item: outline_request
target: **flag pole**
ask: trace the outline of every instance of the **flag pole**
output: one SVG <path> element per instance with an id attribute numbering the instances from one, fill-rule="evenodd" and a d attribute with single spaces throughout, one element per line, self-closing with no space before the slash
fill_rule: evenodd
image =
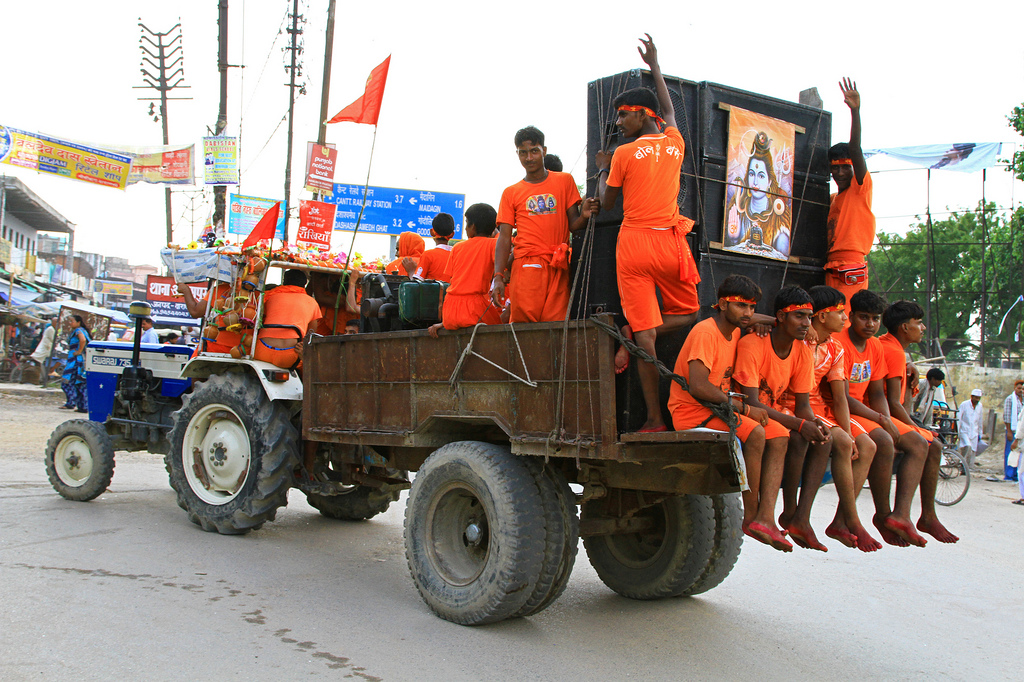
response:
<path id="1" fill-rule="evenodd" d="M 347 287 L 352 285 L 350 274 L 350 264 L 354 248 L 354 243 L 365 209 L 372 165 L 372 161 L 377 133 L 378 126 L 375 124 L 371 146 L 361 208 L 354 228 L 350 246 L 346 254 L 344 273 L 348 278 L 348 282 Z M 335 309 L 337 310 L 340 304 L 341 290 L 339 286 L 338 295 L 338 301 L 336 301 Z M 335 314 L 335 319 L 333 323 L 333 333 L 337 333 L 337 314 Z"/>

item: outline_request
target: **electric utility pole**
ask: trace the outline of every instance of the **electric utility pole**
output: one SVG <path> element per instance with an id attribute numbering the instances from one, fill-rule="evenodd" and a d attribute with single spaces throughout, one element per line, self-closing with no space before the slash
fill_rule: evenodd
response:
<path id="1" fill-rule="evenodd" d="M 296 84 L 296 76 L 301 76 L 301 64 L 297 64 L 297 58 L 303 49 L 297 38 L 304 32 L 299 26 L 300 21 L 304 23 L 305 19 L 298 14 L 298 0 L 292 0 L 291 27 L 286 29 L 290 36 L 290 45 L 284 49 L 290 50 L 290 66 L 286 67 L 290 74 L 289 87 L 288 129 L 284 192 L 284 199 L 289 209 L 291 208 L 290 194 L 291 186 L 291 173 L 293 146 L 293 134 L 295 91 L 299 87 L 299 94 L 305 94 L 305 84 Z M 285 213 L 285 241 L 288 241 L 288 217 Z"/>
<path id="2" fill-rule="evenodd" d="M 219 50 L 218 55 L 218 69 L 220 77 L 220 93 L 218 118 L 214 130 L 214 135 L 222 135 L 227 126 L 228 53 L 228 0 L 219 0 L 218 5 Z M 214 196 L 214 209 L 212 217 L 212 222 L 215 232 L 223 236 L 226 230 L 225 215 L 227 185 L 215 185 L 213 190 Z"/>
<path id="3" fill-rule="evenodd" d="M 189 90 L 190 86 L 181 85 L 184 81 L 183 58 L 181 41 L 182 37 L 180 21 L 168 31 L 162 33 L 151 30 L 142 23 L 140 18 L 138 24 L 141 28 L 140 47 L 142 58 L 140 71 L 143 75 L 144 86 L 134 86 L 135 89 L 156 89 L 160 94 L 159 98 L 141 97 L 136 99 L 145 101 L 160 100 L 159 115 L 155 114 L 153 104 L 150 104 L 149 114 L 162 123 L 163 145 L 169 145 L 169 132 L 167 112 L 167 102 L 171 99 L 180 100 L 193 99 L 182 97 L 168 97 L 168 92 L 177 88 Z M 172 233 L 171 187 L 165 187 L 166 242 L 173 242 Z"/>

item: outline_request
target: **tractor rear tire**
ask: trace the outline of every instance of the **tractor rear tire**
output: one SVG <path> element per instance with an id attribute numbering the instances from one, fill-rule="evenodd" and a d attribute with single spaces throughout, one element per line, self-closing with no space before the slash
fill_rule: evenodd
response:
<path id="1" fill-rule="evenodd" d="M 287 405 L 268 398 L 257 380 L 242 370 L 209 377 L 185 397 L 182 407 L 173 414 L 173 426 L 169 435 L 170 448 L 166 458 L 172 488 L 176 491 L 178 504 L 188 513 L 189 519 L 207 531 L 225 534 L 244 534 L 275 518 L 277 509 L 287 504 L 287 494 L 298 459 L 299 434 L 291 422 Z"/>
<path id="2" fill-rule="evenodd" d="M 694 596 L 706 592 L 722 583 L 735 565 L 739 557 L 743 541 L 742 522 L 743 514 L 741 497 L 738 493 L 711 496 L 715 526 L 712 553 L 702 573 L 683 595 Z"/>

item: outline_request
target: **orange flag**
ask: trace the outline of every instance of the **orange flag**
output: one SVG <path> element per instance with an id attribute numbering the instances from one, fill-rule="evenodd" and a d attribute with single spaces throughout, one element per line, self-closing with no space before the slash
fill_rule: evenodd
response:
<path id="1" fill-rule="evenodd" d="M 366 82 L 364 94 L 325 123 L 329 124 L 346 121 L 376 125 L 379 117 L 390 61 L 390 55 L 382 63 L 372 70 Z"/>
<path id="2" fill-rule="evenodd" d="M 274 238 L 280 211 L 280 201 L 266 211 L 242 244 L 243 249 L 247 247 L 255 245 L 259 240 Z"/>

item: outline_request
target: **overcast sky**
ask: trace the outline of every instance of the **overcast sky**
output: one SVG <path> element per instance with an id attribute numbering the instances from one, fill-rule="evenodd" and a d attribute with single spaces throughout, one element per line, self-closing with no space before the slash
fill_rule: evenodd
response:
<path id="1" fill-rule="evenodd" d="M 833 142 L 848 139 L 849 116 L 836 83 L 845 74 L 856 79 L 863 97 L 864 147 L 1022 140 L 1006 125 L 1006 115 L 1024 100 L 1024 49 L 1015 32 L 1024 19 L 1024 3 L 1007 1 L 949 5 L 919 2 L 722 2 L 649 4 L 616 2 L 563 3 L 523 1 L 516 3 L 444 2 L 339 2 L 329 109 L 332 114 L 360 95 L 369 70 L 393 54 L 370 180 L 372 185 L 464 193 L 468 202 L 498 203 L 502 189 L 522 177 L 511 139 L 516 129 L 531 123 L 546 132 L 549 146 L 583 182 L 587 82 L 643 65 L 635 49 L 639 35 L 653 33 L 665 73 L 694 81 L 711 81 L 791 101 L 802 89 L 816 85 L 833 117 Z M 169 103 L 170 138 L 176 144 L 199 143 L 217 118 L 217 0 L 45 1 L 5 4 L 0 52 L 5 68 L 0 124 L 101 145 L 159 145 L 162 130 L 136 98 L 156 92 L 131 88 L 141 84 L 138 21 L 161 32 L 182 21 L 187 89 L 173 94 L 194 99 Z M 230 0 L 230 64 L 246 66 L 230 70 L 228 134 L 241 135 L 242 194 L 282 198 L 285 150 L 287 98 L 283 22 L 291 0 Z M 76 248 L 129 258 L 134 264 L 155 263 L 164 240 L 163 187 L 137 185 L 120 192 L 1 165 L 0 172 L 17 176 L 76 225 Z M 311 196 L 299 191 L 306 143 L 317 136 L 327 0 L 303 0 L 299 12 L 306 17 L 302 63 L 306 93 L 296 105 L 293 201 Z M 881 230 L 902 231 L 926 206 L 925 171 L 878 172 L 875 182 L 875 208 Z M 340 148 L 339 182 L 364 182 L 373 127 L 347 124 L 328 126 L 328 140 Z M 936 172 L 931 187 L 932 211 L 974 206 L 981 197 L 981 174 Z M 187 243 L 210 211 L 199 187 L 174 192 L 175 242 Z M 987 197 L 1002 206 L 1024 200 L 1024 189 L 1000 169 L 988 172 Z M 356 244 L 369 257 L 384 253 L 388 240 L 369 236 Z M 878 157 L 868 163 L 874 172 L 907 167 Z"/>

